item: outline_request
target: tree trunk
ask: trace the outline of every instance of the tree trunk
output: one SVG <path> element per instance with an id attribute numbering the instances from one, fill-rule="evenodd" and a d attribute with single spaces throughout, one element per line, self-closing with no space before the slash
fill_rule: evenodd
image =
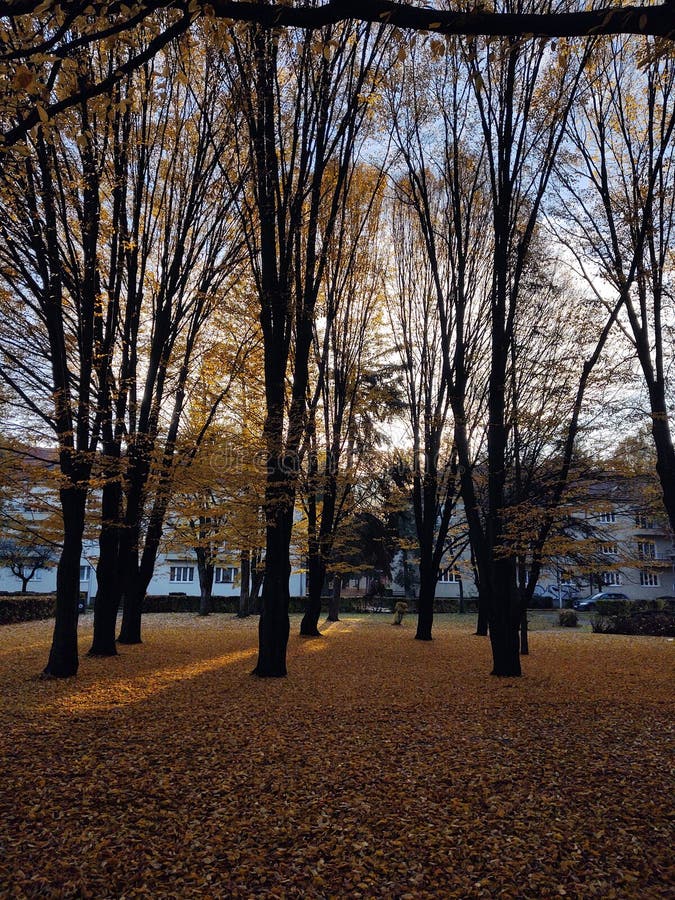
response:
<path id="1" fill-rule="evenodd" d="M 262 563 L 262 553 L 258 551 L 253 552 L 251 562 L 251 591 L 249 603 L 251 609 L 255 608 L 257 613 L 261 613 L 260 598 L 261 589 L 264 583 L 264 576 L 265 572 Z"/>
<path id="2" fill-rule="evenodd" d="M 325 577 L 325 565 L 317 548 L 316 553 L 311 553 L 308 562 L 308 597 L 305 603 L 305 610 L 300 628 L 300 635 L 305 636 L 317 637 L 321 636 L 318 626 L 321 610 L 321 595 Z"/>
<path id="3" fill-rule="evenodd" d="M 102 521 L 99 539 L 99 559 L 97 567 L 97 592 L 94 605 L 93 639 L 91 648 L 88 652 L 88 656 L 113 656 L 117 654 L 116 643 L 116 624 L 121 598 L 120 535 L 119 517 L 121 500 L 121 488 L 119 483 L 104 484 L 102 495 Z"/>
<path id="4" fill-rule="evenodd" d="M 214 563 L 209 561 L 209 555 L 207 550 L 203 547 L 196 547 L 195 551 L 197 558 L 197 562 L 200 590 L 199 616 L 208 616 L 212 610 L 212 596 L 214 573 Z"/>
<path id="5" fill-rule="evenodd" d="M 248 617 L 249 613 L 250 584 L 251 576 L 251 558 L 249 550 L 242 550 L 240 556 L 240 593 L 237 617 L 242 618 Z"/>
<path id="6" fill-rule="evenodd" d="M 120 539 L 120 554 L 124 596 L 122 622 L 118 642 L 124 644 L 134 644 L 141 643 L 141 626 L 142 604 L 145 592 L 141 584 L 139 559 L 141 539 L 141 524 L 144 513 L 147 485 L 154 445 L 153 437 L 148 434 L 144 425 L 143 429 L 137 432 L 127 454 L 126 487 L 126 512 Z M 143 422 L 148 414 L 142 411 Z"/>
<path id="7" fill-rule="evenodd" d="M 135 644 L 142 643 L 141 636 L 142 602 L 145 592 L 141 585 L 138 562 L 138 552 L 136 547 L 130 547 L 128 552 L 122 555 L 122 563 L 125 572 L 123 613 L 121 627 L 118 642 L 122 644 Z"/>
<path id="8" fill-rule="evenodd" d="M 509 558 L 492 561 L 492 594 L 490 601 L 489 631 L 493 657 L 493 669 L 491 674 L 498 676 L 512 677 L 521 675 L 519 635 L 520 616 L 521 612 L 518 592 L 515 579 L 515 567 Z"/>
<path id="9" fill-rule="evenodd" d="M 420 560 L 420 584 L 418 598 L 418 615 L 416 639 L 428 641 L 432 640 L 433 613 L 435 596 L 436 578 L 431 566 L 427 560 Z"/>
<path id="10" fill-rule="evenodd" d="M 289 616 L 290 541 L 292 514 L 292 510 L 281 510 L 277 507 L 273 512 L 276 516 L 267 527 L 265 570 L 259 626 L 259 647 L 257 665 L 252 673 L 260 677 L 283 677 L 287 675 L 286 660 L 286 652 L 290 629 Z"/>
<path id="11" fill-rule="evenodd" d="M 489 625 L 488 606 L 487 599 L 484 595 L 484 589 L 479 589 L 478 610 L 478 617 L 476 630 L 475 634 L 479 636 L 488 636 Z"/>
<path id="12" fill-rule="evenodd" d="M 497 620 L 490 620 L 490 636 L 493 658 L 493 664 L 492 675 L 507 677 L 521 676 L 521 672 L 519 648 L 519 634 L 518 623 L 507 617 L 501 617 Z"/>
<path id="13" fill-rule="evenodd" d="M 64 536 L 62 551 L 57 570 L 56 615 L 52 642 L 48 662 L 43 672 L 43 677 L 63 678 L 76 675 L 79 667 L 77 632 L 79 596 L 79 580 L 86 498 L 86 491 L 70 485 L 60 490 Z"/>
<path id="14" fill-rule="evenodd" d="M 94 604 L 94 627 L 92 644 L 87 655 L 91 657 L 105 657 L 117 655 L 116 642 L 116 635 L 117 619 L 119 608 L 119 594 L 115 597 L 112 591 L 107 590 L 102 592 L 100 582 Z"/>
<path id="15" fill-rule="evenodd" d="M 158 512 L 155 508 L 150 518 L 140 562 L 137 548 L 140 541 L 140 527 L 136 527 L 131 530 L 133 542 L 128 554 L 130 561 L 125 580 L 123 617 L 118 643 L 133 644 L 141 643 L 142 607 L 148 586 L 152 578 L 162 533 L 164 510 L 163 508 Z"/>
<path id="16" fill-rule="evenodd" d="M 336 574 L 333 578 L 333 587 L 329 601 L 328 615 L 327 617 L 328 621 L 334 622 L 339 621 L 339 614 L 341 595 L 342 581 L 342 577 Z"/>
<path id="17" fill-rule="evenodd" d="M 211 591 L 204 585 L 200 585 L 200 592 L 199 615 L 203 617 L 210 615 L 212 608 L 212 598 Z"/>
<path id="18" fill-rule="evenodd" d="M 675 452 L 670 431 L 667 408 L 662 386 L 658 384 L 658 389 L 653 386 L 650 392 L 650 399 L 652 415 L 652 434 L 657 457 L 656 467 L 662 489 L 663 501 L 669 520 L 671 530 L 675 533 Z"/>
<path id="19" fill-rule="evenodd" d="M 529 655 L 528 623 L 527 609 L 523 609 L 521 613 L 520 626 L 520 655 Z"/>
<path id="20" fill-rule="evenodd" d="M 459 584 L 459 613 L 463 615 L 466 611 L 464 595 L 463 581 L 460 577 Z"/>

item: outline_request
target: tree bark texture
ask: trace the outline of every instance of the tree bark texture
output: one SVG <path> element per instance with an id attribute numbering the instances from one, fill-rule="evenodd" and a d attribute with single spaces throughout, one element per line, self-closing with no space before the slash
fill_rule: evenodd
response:
<path id="1" fill-rule="evenodd" d="M 94 605 L 94 628 L 92 646 L 88 652 L 89 656 L 113 656 L 117 654 L 116 643 L 116 623 L 121 600 L 122 582 L 120 568 L 119 518 L 121 499 L 121 487 L 118 481 L 104 484 L 102 492 L 102 520 L 99 538 L 99 559 L 96 572 L 97 576 L 97 592 Z"/>
<path id="2" fill-rule="evenodd" d="M 124 592 L 122 622 L 118 639 L 118 643 L 131 645 L 141 643 L 142 601 L 145 594 L 141 590 L 138 561 L 138 546 L 124 546 L 121 556 L 124 573 Z"/>
<path id="3" fill-rule="evenodd" d="M 80 564 L 84 526 L 86 498 L 86 490 L 73 486 L 61 488 L 60 495 L 63 518 L 64 536 L 62 552 L 57 569 L 56 617 L 51 648 L 47 664 L 43 672 L 44 677 L 62 678 L 77 675 L 79 664 L 77 633 L 80 575 Z"/>
<path id="4" fill-rule="evenodd" d="M 339 621 L 339 615 L 341 596 L 342 580 L 341 576 L 336 574 L 333 578 L 333 588 L 330 596 L 327 620 L 331 622 Z"/>
<path id="5" fill-rule="evenodd" d="M 432 632 L 435 590 L 437 581 L 436 574 L 432 569 L 432 561 L 422 558 L 420 562 L 420 585 L 418 595 L 418 608 L 417 629 L 415 639 L 427 641 L 432 640 Z"/>
<path id="6" fill-rule="evenodd" d="M 215 566 L 210 557 L 209 551 L 203 547 L 196 547 L 195 551 L 197 558 L 200 592 L 199 616 L 208 616 L 212 610 L 212 595 Z"/>
<path id="7" fill-rule="evenodd" d="M 249 613 L 250 590 L 251 574 L 251 555 L 249 550 L 242 550 L 240 556 L 240 591 L 237 616 L 240 618 L 248 617 Z"/>
<path id="8" fill-rule="evenodd" d="M 326 568 L 317 546 L 315 553 L 310 553 L 308 561 L 308 587 L 309 593 L 305 603 L 305 612 L 301 621 L 300 632 L 301 636 L 310 636 L 317 637 L 321 634 L 318 628 L 318 624 L 321 613 L 321 601 L 322 589 L 325 579 L 325 572 Z"/>
<path id="9" fill-rule="evenodd" d="M 261 613 L 259 623 L 259 638 L 258 659 L 253 674 L 262 677 L 283 677 L 287 675 L 286 656 L 290 627 L 288 614 L 290 597 L 289 592 L 290 564 L 289 558 L 290 524 L 282 521 L 284 516 L 280 514 L 277 518 L 278 524 L 270 524 L 267 529 L 267 535 L 264 583 L 261 604 Z M 286 513 L 286 517 L 292 517 L 292 513 Z"/>

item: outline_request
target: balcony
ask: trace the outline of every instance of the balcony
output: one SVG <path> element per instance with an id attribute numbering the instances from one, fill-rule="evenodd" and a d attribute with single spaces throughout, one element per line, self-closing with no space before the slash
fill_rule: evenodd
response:
<path id="1" fill-rule="evenodd" d="M 671 566 L 673 563 L 673 558 L 672 554 L 657 553 L 653 555 L 638 552 L 637 557 L 638 560 L 643 567 L 653 567 L 662 569 Z"/>
<path id="2" fill-rule="evenodd" d="M 666 522 L 661 522 L 642 516 L 637 516 L 634 521 L 633 525 L 633 529 L 636 534 L 665 535 L 669 534 L 669 528 Z"/>

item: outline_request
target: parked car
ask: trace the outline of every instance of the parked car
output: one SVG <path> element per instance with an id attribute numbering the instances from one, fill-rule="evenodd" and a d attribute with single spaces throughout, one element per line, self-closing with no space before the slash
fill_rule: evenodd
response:
<path id="1" fill-rule="evenodd" d="M 618 592 L 599 592 L 589 597 L 575 601 L 573 604 L 574 609 L 581 610 L 592 610 L 596 608 L 597 601 L 602 600 L 628 600 L 629 598 L 626 594 Z"/>

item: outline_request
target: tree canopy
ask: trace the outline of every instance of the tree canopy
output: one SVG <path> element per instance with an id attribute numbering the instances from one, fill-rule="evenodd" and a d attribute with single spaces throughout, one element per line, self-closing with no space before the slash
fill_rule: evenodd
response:
<path id="1" fill-rule="evenodd" d="M 473 9 L 457 11 L 383 0 L 331 0 L 327 3 L 256 3 L 245 0 L 168 0 L 132 3 L 118 2 L 56 2 L 52 0 L 0 0 L 0 76 L 3 80 L 0 142 L 8 147 L 23 139 L 30 129 L 84 100 L 110 93 L 118 83 L 187 31 L 195 20 L 217 21 L 222 24 L 255 23 L 270 28 L 319 29 L 349 20 L 388 25 L 405 31 L 433 33 L 450 38 L 454 35 L 552 38 L 628 34 L 650 36 L 670 42 L 675 34 L 674 2 L 628 6 L 604 2 L 589 10 L 577 0 L 550 0 L 544 6 L 524 0 L 497 0 L 492 9 L 479 2 Z M 97 78 L 77 78 L 55 98 L 50 91 L 76 69 L 78 56 L 85 46 L 98 42 L 111 46 L 122 39 L 126 53 Z"/>

